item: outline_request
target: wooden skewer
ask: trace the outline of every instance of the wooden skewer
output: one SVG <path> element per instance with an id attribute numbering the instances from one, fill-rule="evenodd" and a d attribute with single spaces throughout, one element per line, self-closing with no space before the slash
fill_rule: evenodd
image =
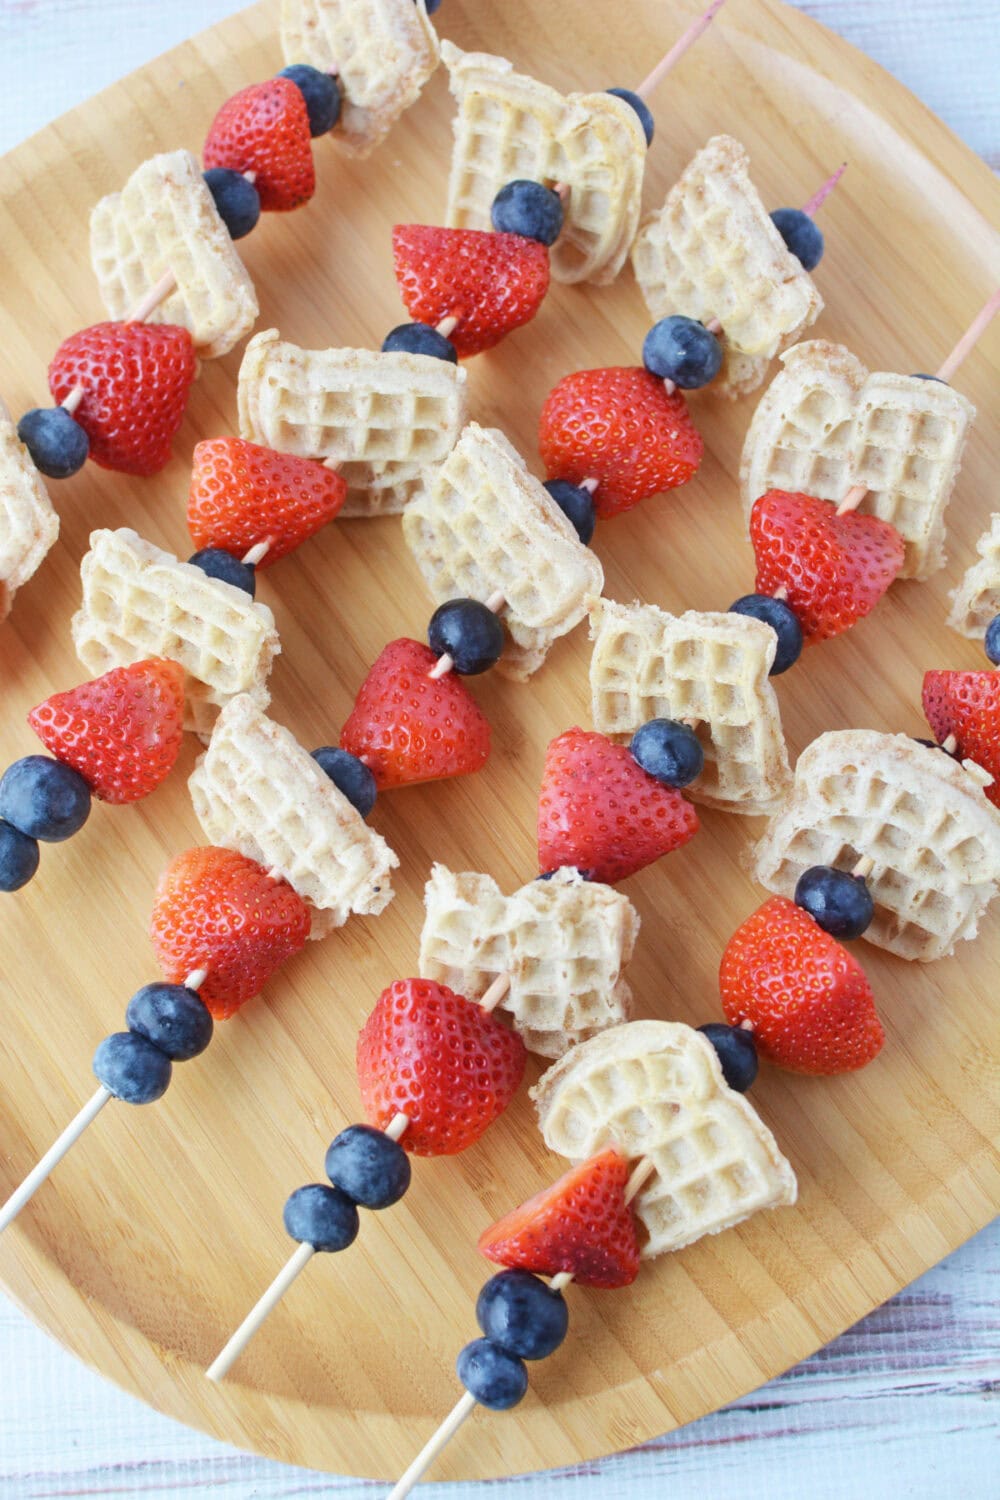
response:
<path id="1" fill-rule="evenodd" d="M 936 379 L 948 383 L 964 362 L 994 317 L 1000 310 L 1000 288 L 998 288 L 975 317 L 936 373 Z M 858 509 L 868 492 L 868 487 L 860 483 L 851 487 L 844 499 L 837 508 L 837 515 L 844 515 Z"/>
<path id="2" fill-rule="evenodd" d="M 474 1396 L 466 1390 L 454 1407 L 387 1496 L 385 1500 L 404 1500 L 420 1480 L 478 1404 Z M 649 1158 L 642 1158 L 632 1171 L 625 1190 L 625 1202 L 630 1204 L 655 1170 L 655 1165 Z M 561 1272 L 550 1279 L 549 1286 L 554 1291 L 561 1291 L 573 1281 L 573 1272 Z"/>
<path id="3" fill-rule="evenodd" d="M 858 860 L 850 872 L 853 877 L 866 880 L 874 868 L 875 860 L 868 856 L 862 856 Z"/>
<path id="4" fill-rule="evenodd" d="M 242 564 L 248 566 L 256 566 L 263 560 L 273 543 L 273 538 L 269 536 L 250 548 L 241 559 Z"/>
<path id="5" fill-rule="evenodd" d="M 706 31 L 726 0 L 713 0 L 706 11 L 689 26 L 636 89 L 635 93 L 646 102 L 684 54 Z"/>
<path id="6" fill-rule="evenodd" d="M 303 1241 L 298 1246 L 206 1371 L 206 1378 L 214 1383 L 221 1381 L 291 1286 L 317 1252 L 315 1246 Z M 409 1117 L 401 1112 L 395 1115 L 385 1131 L 386 1136 L 395 1141 L 399 1140 L 409 1125 Z"/>
<path id="7" fill-rule="evenodd" d="M 177 289 L 177 280 L 172 270 L 168 269 L 137 303 L 124 321 L 128 323 L 143 322 Z"/>
<path id="8" fill-rule="evenodd" d="M 449 674 L 454 669 L 454 661 L 450 653 L 444 653 L 438 659 L 434 666 L 427 674 L 430 679 L 438 680 Z M 496 615 L 505 603 L 505 595 L 500 591 L 496 591 L 486 600 L 486 608 Z"/>
<path id="9" fill-rule="evenodd" d="M 102 1084 L 62 1132 L 0 1209 L 0 1235 L 9 1226 L 104 1107 L 115 1096 Z M 208 969 L 198 969 L 190 973 L 184 982 L 186 988 L 197 991 L 207 978 Z"/>

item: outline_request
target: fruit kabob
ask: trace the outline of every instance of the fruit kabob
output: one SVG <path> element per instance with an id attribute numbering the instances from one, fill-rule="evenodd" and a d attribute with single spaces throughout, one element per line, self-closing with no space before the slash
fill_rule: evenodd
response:
<path id="1" fill-rule="evenodd" d="M 140 165 L 121 190 L 100 200 L 90 216 L 90 250 L 99 288 L 111 320 L 82 330 L 64 341 L 50 364 L 49 383 L 55 406 L 34 408 L 15 422 L 0 404 L 0 480 L 6 499 L 0 532 L 0 614 L 6 614 L 16 590 L 31 577 L 58 536 L 58 519 L 42 477 L 61 480 L 77 472 L 89 457 L 102 467 L 138 476 L 155 475 L 168 461 L 200 360 L 221 357 L 248 334 L 258 315 L 257 293 L 234 244 L 253 230 L 262 212 L 289 211 L 309 201 L 316 186 L 311 140 L 329 133 L 363 155 L 413 101 L 438 60 L 438 46 L 424 0 L 313 0 L 310 26 L 304 27 L 300 7 L 290 2 L 283 11 L 282 42 L 288 64 L 275 78 L 239 91 L 218 111 L 205 141 L 203 168 L 186 149 L 157 154 Z M 347 78 L 327 59 L 317 68 L 304 57 L 333 36 L 349 65 Z"/>
<path id="2" fill-rule="evenodd" d="M 698 829 L 697 815 L 680 791 L 698 772 L 702 750 L 693 734 L 676 725 L 671 757 L 648 751 L 659 724 L 635 736 L 631 749 L 574 729 L 556 739 L 548 750 L 539 805 L 539 878 L 506 900 L 488 876 L 434 868 L 425 894 L 427 913 L 420 948 L 420 979 L 399 980 L 383 993 L 359 1037 L 356 1063 L 367 1124 L 349 1126 L 333 1140 L 325 1162 L 331 1185 L 310 1184 L 294 1191 L 284 1207 L 285 1228 L 298 1246 L 209 1368 L 209 1379 L 222 1379 L 315 1253 L 340 1251 L 352 1244 L 359 1230 L 358 1208 L 383 1209 L 399 1201 L 411 1181 L 404 1153 L 446 1155 L 472 1144 L 514 1095 L 524 1068 L 524 1046 L 556 1058 L 628 1017 L 632 1000 L 621 976 L 634 944 L 639 919 L 612 886 L 688 841 Z M 492 1016 L 500 1005 L 509 1010 L 522 1040 L 513 1069 L 507 1032 Z"/>
<path id="3" fill-rule="evenodd" d="M 873 388 L 858 403 L 860 436 L 846 435 L 829 400 L 818 401 L 815 376 L 801 381 L 789 395 L 790 373 L 817 360 L 822 374 L 832 366 L 831 346 L 799 345 L 785 356 L 784 393 L 767 391 L 750 427 L 743 458 L 744 492 L 751 483 L 760 497 L 752 508 L 751 535 L 757 567 L 754 591 L 736 600 L 726 612 L 690 611 L 676 616 L 645 603 L 621 604 L 602 599 L 592 612 L 590 682 L 594 728 L 616 740 L 627 740 L 649 721 L 681 721 L 700 736 L 706 766 L 688 791 L 696 801 L 746 815 L 772 814 L 790 790 L 792 779 L 777 699 L 769 680 L 795 664 L 805 646 L 843 633 L 870 612 L 896 575 L 922 572 L 932 537 L 943 533 L 943 512 L 954 487 L 971 406 L 941 381 L 965 358 L 998 304 L 994 297 L 979 314 L 934 379 L 894 376 L 870 377 Z M 811 495 L 770 488 L 768 481 L 822 475 L 835 449 L 837 473 L 850 468 L 849 449 L 860 445 L 881 485 L 872 495 L 873 506 L 896 521 L 855 511 L 861 492 L 856 490 L 839 506 Z M 818 431 L 828 426 L 837 439 L 831 448 L 819 436 L 817 452 L 808 447 L 813 428 L 803 413 L 812 411 Z M 803 449 L 787 450 L 787 433 L 803 434 Z M 944 421 L 945 411 L 961 419 L 954 428 Z M 828 491 L 839 487 L 836 475 L 826 477 Z"/>
<path id="4" fill-rule="evenodd" d="M 577 1162 L 567 1175 L 482 1233 L 478 1249 L 504 1269 L 483 1286 L 475 1311 L 483 1335 L 462 1349 L 456 1364 L 464 1395 L 391 1492 L 390 1500 L 403 1500 L 477 1405 L 505 1411 L 527 1393 L 527 1362 L 553 1354 L 565 1338 L 569 1320 L 563 1292 L 569 1281 L 596 1287 L 628 1286 L 645 1258 L 733 1224 L 755 1207 L 794 1201 L 794 1176 L 759 1121 L 755 1153 L 724 1115 L 756 1079 L 760 1058 L 795 1072 L 825 1076 L 856 1070 L 876 1058 L 885 1040 L 866 974 L 844 943 L 862 936 L 906 958 L 928 960 L 949 952 L 957 938 L 973 936 L 978 917 L 1000 882 L 1000 815 L 982 794 L 989 777 L 976 765 L 908 736 L 843 730 L 823 735 L 801 756 L 794 789 L 755 852 L 755 874 L 779 893 L 737 929 L 721 956 L 718 985 L 726 1023 L 709 1022 L 696 1032 L 672 1022 L 630 1022 L 581 1043 L 552 1068 L 533 1091 L 545 1145 Z M 927 717 L 941 734 L 939 686 L 932 672 Z M 772 1189 L 762 1194 L 761 1147 Z M 747 1200 L 734 1213 L 733 1181 Z"/>
<path id="5" fill-rule="evenodd" d="M 619 515 L 652 495 L 686 484 L 700 464 L 704 445 L 691 419 L 684 394 L 718 385 L 723 394 L 734 396 L 754 387 L 774 354 L 796 340 L 824 306 L 809 274 L 823 255 L 823 237 L 813 218 L 844 174 L 841 166 L 801 209 L 780 209 L 769 215 L 749 177 L 745 150 L 730 137 L 716 137 L 696 156 L 669 194 L 660 215 L 642 230 L 632 251 L 638 280 L 655 322 L 644 338 L 641 366 L 578 371 L 562 378 L 547 395 L 540 417 L 539 447 L 551 494 L 591 534 L 595 519 Z"/>
<path id="6" fill-rule="evenodd" d="M 248 693 L 232 697 L 216 720 L 209 748 L 189 778 L 193 806 L 211 844 L 187 850 L 170 861 L 161 876 L 152 907 L 150 933 L 163 978 L 144 985 L 127 1003 L 126 1030 L 108 1035 L 95 1051 L 93 1069 L 100 1086 L 0 1210 L 0 1232 L 8 1226 L 111 1098 L 136 1106 L 162 1098 L 171 1081 L 173 1064 L 199 1055 L 210 1043 L 215 1022 L 229 1019 L 260 992 L 280 965 L 303 948 L 308 938 L 323 938 L 355 914 L 379 915 L 392 898 L 391 872 L 399 859 L 358 810 L 370 785 L 363 768 L 333 746 L 307 753 L 288 730 L 271 721 Z M 144 754 L 140 725 L 134 724 L 136 757 Z"/>
<path id="7" fill-rule="evenodd" d="M 620 88 L 566 95 L 528 75 L 516 72 L 507 58 L 480 52 L 465 52 L 447 41 L 440 50 L 457 106 L 445 221 L 450 229 L 482 231 L 491 227 L 492 207 L 500 190 L 515 177 L 563 185 L 566 231 L 551 251 L 551 272 L 558 281 L 606 284 L 615 279 L 625 262 L 638 228 L 646 157 L 656 127 L 648 101 L 686 51 L 706 31 L 722 7 L 723 0 L 716 0 L 687 28 L 635 90 Z"/>

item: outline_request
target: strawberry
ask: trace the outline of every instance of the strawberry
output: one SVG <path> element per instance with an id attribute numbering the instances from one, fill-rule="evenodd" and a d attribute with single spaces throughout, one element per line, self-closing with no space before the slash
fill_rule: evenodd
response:
<path id="1" fill-rule="evenodd" d="M 57 351 L 48 369 L 50 392 L 59 404 L 79 385 L 85 393 L 73 416 L 89 437 L 90 457 L 102 467 L 140 476 L 154 475 L 167 464 L 171 455 L 171 443 L 183 419 L 190 387 L 198 369 L 192 338 L 184 327 L 162 324 L 106 322 L 86 328 L 66 339 Z"/>
<path id="2" fill-rule="evenodd" d="M 261 865 L 229 849 L 202 846 L 188 850 L 170 862 L 160 879 L 151 916 L 151 938 L 166 979 L 179 984 L 195 969 L 208 969 L 208 975 L 198 992 L 215 1019 L 227 1019 L 259 992 L 279 965 L 302 948 L 310 931 L 310 914 L 301 897 L 286 882 L 271 877 Z"/>
<path id="3" fill-rule="evenodd" d="M 436 680 L 427 675 L 438 659 L 428 646 L 404 637 L 386 645 L 359 690 L 353 710 L 342 729 L 340 745 L 363 761 L 373 773 L 379 790 L 408 784 L 472 773 L 481 769 L 490 752 L 490 725 L 463 682 L 453 673 Z"/>
<path id="4" fill-rule="evenodd" d="M 564 479 L 576 484 L 589 477 L 599 481 L 593 499 L 597 516 L 609 517 L 630 509 L 647 497 L 686 483 L 697 472 L 703 453 L 703 440 L 691 421 L 684 398 L 678 391 L 669 396 L 663 383 L 639 366 L 581 371 L 565 376 L 548 394 L 540 417 L 539 446 L 548 479 Z"/>
<path id="5" fill-rule="evenodd" d="M 412 319 L 435 326 L 445 317 L 456 316 L 459 324 L 448 336 L 461 358 L 492 348 L 514 329 L 531 320 L 538 311 L 549 287 L 549 260 L 546 245 L 520 235 L 506 232 L 451 229 L 420 225 L 396 225 L 393 231 L 395 274 L 403 301 Z"/>
<path id="6" fill-rule="evenodd" d="M 876 517 L 854 511 L 838 517 L 834 504 L 803 494 L 773 490 L 756 500 L 751 513 L 750 534 L 757 565 L 756 592 L 771 595 L 779 588 L 787 589 L 787 602 L 800 621 L 806 643 L 828 639 L 850 628 L 872 610 L 903 566 L 905 543 L 892 525 Z"/>
<path id="7" fill-rule="evenodd" d="M 473 1144 L 505 1109 L 520 1085 L 527 1059 L 522 1039 L 488 1012 L 443 985 L 420 979 L 399 979 L 383 992 L 358 1037 L 356 1064 L 362 1100 L 369 1122 L 383 1130 L 398 1112 L 406 1113 L 409 1123 L 400 1143 L 411 1153 L 422 1156 L 455 1155 Z"/>
<path id="8" fill-rule="evenodd" d="M 858 1069 L 873 1059 L 883 1047 L 884 1036 L 865 971 L 840 943 L 823 931 L 810 915 L 791 901 L 777 896 L 764 903 L 732 936 L 721 959 L 719 982 L 724 1012 L 731 1026 L 749 1021 L 758 1051 L 782 1067 L 802 1073 L 829 1075 Z"/>
<path id="9" fill-rule="evenodd" d="M 96 797 L 113 804 L 131 803 L 148 795 L 165 779 L 176 761 L 183 735 L 184 671 L 175 661 L 155 658 L 112 670 L 69 691 L 53 695 L 28 713 L 28 723 L 53 755 L 82 774 Z"/>
<path id="10" fill-rule="evenodd" d="M 187 513 L 188 528 L 196 549 L 221 548 L 239 557 L 268 537 L 271 545 L 258 567 L 266 567 L 286 555 L 337 515 L 346 497 L 346 484 L 340 475 L 316 461 L 288 455 L 233 437 L 221 437 L 201 442 L 195 447 Z"/>
<path id="11" fill-rule="evenodd" d="M 988 670 L 976 671 L 933 670 L 925 673 L 922 696 L 923 710 L 936 739 L 941 743 L 953 734 L 957 742 L 955 753 L 959 759 L 971 759 L 994 777 L 993 783 L 984 788 L 987 799 L 1000 808 L 1000 672 Z"/>
<path id="12" fill-rule="evenodd" d="M 477 1244 L 481 1254 L 496 1264 L 550 1276 L 569 1271 L 579 1284 L 609 1289 L 627 1286 L 635 1280 L 639 1269 L 639 1253 L 634 1216 L 624 1197 L 629 1175 L 629 1163 L 610 1148 L 568 1171 L 565 1175 L 484 1231 Z"/>
<path id="13" fill-rule="evenodd" d="M 612 885 L 684 844 L 699 828 L 695 808 L 675 789 L 662 785 L 639 766 L 626 746 L 617 745 L 601 734 L 572 727 L 548 745 L 539 798 L 538 821 L 539 866 L 542 874 L 564 866 L 576 867 L 592 879 Z"/>
<path id="14" fill-rule="evenodd" d="M 316 187 L 308 111 L 302 92 L 289 78 L 278 77 L 241 89 L 221 106 L 210 127 L 203 153 L 204 169 L 227 168 L 243 173 L 252 171 L 262 211 L 289 211 L 310 200 Z"/>

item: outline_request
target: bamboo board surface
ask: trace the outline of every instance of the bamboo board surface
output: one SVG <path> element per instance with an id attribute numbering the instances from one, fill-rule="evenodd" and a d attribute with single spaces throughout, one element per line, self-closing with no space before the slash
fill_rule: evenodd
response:
<path id="1" fill-rule="evenodd" d="M 586 722 L 586 637 L 578 631 L 530 688 L 483 678 L 475 688 L 495 727 L 495 756 L 480 777 L 384 797 L 374 818 L 404 861 L 397 900 L 387 913 L 309 947 L 174 1085 L 155 1111 L 109 1110 L 0 1247 L 0 1275 L 13 1294 L 67 1346 L 161 1409 L 247 1447 L 290 1461 L 384 1477 L 401 1467 L 454 1398 L 453 1354 L 474 1331 L 472 1304 L 486 1269 L 473 1250 L 477 1230 L 561 1169 L 542 1147 L 523 1096 L 477 1148 L 459 1160 L 420 1163 L 405 1204 L 371 1221 L 348 1256 L 316 1261 L 220 1391 L 199 1373 L 288 1251 L 279 1212 L 290 1187 L 318 1176 L 329 1136 L 359 1112 L 351 1058 L 357 1029 L 384 983 L 415 968 L 422 882 L 433 859 L 490 872 L 508 889 L 532 874 L 535 793 L 545 742 L 571 722 Z M 646 1269 L 631 1294 L 574 1296 L 571 1340 L 533 1375 L 533 1396 L 510 1418 L 480 1416 L 453 1445 L 437 1477 L 479 1477 L 566 1462 L 634 1444 L 750 1390 L 889 1296 L 997 1212 L 997 1029 L 990 981 L 1000 949 L 995 919 L 957 958 L 922 971 L 864 950 L 891 1040 L 880 1063 L 855 1079 L 809 1081 L 766 1072 L 753 1096 L 800 1172 L 801 1204 Z M 830 250 L 817 276 L 829 306 L 818 328 L 882 368 L 932 368 L 998 278 L 997 189 L 988 172 L 910 95 L 844 44 L 777 4 L 735 0 L 657 100 L 660 132 L 650 154 L 645 202 L 652 207 L 705 135 L 724 128 L 745 140 L 768 203 L 802 202 L 834 162 L 849 156 L 852 172 L 824 215 Z M 156 875 L 169 855 L 200 839 L 180 775 L 139 809 L 99 809 L 77 841 L 48 853 L 40 880 L 5 907 L 0 1191 L 11 1188 L 89 1090 L 91 1049 L 154 967 L 144 931 Z M 66 332 L 102 316 L 86 255 L 86 210 L 152 150 L 199 143 L 220 99 L 280 65 L 270 3 L 234 18 L 134 75 L 19 148 L 0 167 L 5 242 L 0 388 L 14 411 L 42 399 L 46 359 Z M 300 342 L 373 345 L 399 317 L 388 242 L 392 221 L 441 217 L 450 101 L 440 76 L 375 157 L 359 166 L 318 142 L 319 194 L 293 223 L 273 215 L 243 247 L 262 300 L 261 322 Z M 900 585 L 867 625 L 816 653 L 777 686 L 793 754 L 824 728 L 856 725 L 919 731 L 919 681 L 926 665 L 977 665 L 978 651 L 943 628 L 947 594 L 995 502 L 995 385 L 1000 339 L 994 330 L 956 382 L 982 409 L 950 516 L 952 564 L 929 585 Z M 422 632 L 430 606 L 394 521 L 339 523 L 268 575 L 260 593 L 275 609 L 285 649 L 274 674 L 274 713 L 308 744 L 334 739 L 366 667 L 389 637 Z M 204 368 L 170 470 L 144 483 L 92 470 L 56 489 L 63 539 L 3 627 L 4 761 L 30 749 L 23 711 L 82 675 L 67 640 L 89 528 L 126 523 L 183 554 L 186 463 L 195 440 L 234 427 L 237 355 Z M 722 607 L 751 583 L 733 476 L 750 407 L 697 403 L 709 454 L 697 482 L 599 530 L 611 597 L 642 597 L 670 607 Z M 628 884 L 645 923 L 632 973 L 641 1012 L 700 1022 L 718 1013 L 713 974 L 725 938 L 761 897 L 741 867 L 755 825 L 707 812 L 702 839 Z M 634 360 L 648 319 L 628 272 L 613 289 L 556 288 L 536 323 L 472 366 L 473 408 L 534 458 L 534 425 L 545 391 L 568 369 Z M 512 2 L 502 12 L 448 0 L 440 30 L 460 43 L 494 49 L 565 87 L 637 81 L 694 8 L 637 2 L 629 35 L 607 35 L 598 7 Z"/>

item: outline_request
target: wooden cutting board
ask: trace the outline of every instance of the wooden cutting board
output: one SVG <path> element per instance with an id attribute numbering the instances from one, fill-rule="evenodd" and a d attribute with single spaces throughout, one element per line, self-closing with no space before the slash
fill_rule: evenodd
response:
<path id="1" fill-rule="evenodd" d="M 495 755 L 480 776 L 384 796 L 373 819 L 402 857 L 397 899 L 381 919 L 357 921 L 294 960 L 150 1109 L 109 1108 L 0 1244 L 0 1279 L 22 1306 L 69 1349 L 160 1410 L 242 1446 L 295 1463 L 387 1479 L 399 1472 L 457 1396 L 453 1357 L 474 1331 L 474 1295 L 489 1271 L 474 1250 L 479 1230 L 563 1169 L 542 1147 L 525 1097 L 463 1158 L 418 1162 L 412 1192 L 395 1210 L 368 1218 L 351 1252 L 314 1261 L 221 1389 L 201 1373 L 288 1253 L 280 1209 L 293 1186 L 319 1177 L 328 1139 L 360 1113 L 352 1059 L 357 1030 L 385 983 L 416 968 L 422 885 L 432 861 L 491 872 L 508 890 L 533 875 L 535 794 L 547 740 L 587 715 L 587 637 L 579 630 L 530 686 L 483 678 L 474 687 L 495 728 Z M 513 1415 L 478 1414 L 452 1445 L 434 1477 L 480 1478 L 581 1460 L 638 1443 L 749 1391 L 837 1334 L 980 1228 L 1000 1207 L 996 979 L 1000 930 L 995 914 L 955 958 L 921 969 L 860 945 L 890 1036 L 883 1056 L 860 1076 L 815 1081 L 765 1069 L 752 1096 L 799 1172 L 800 1203 L 647 1267 L 628 1293 L 573 1293 L 571 1337 L 556 1356 L 532 1370 L 532 1393 Z M 933 369 L 1000 277 L 1000 189 L 984 166 L 878 66 L 778 0 L 735 0 L 661 91 L 645 196 L 651 209 L 708 134 L 729 130 L 747 143 L 766 202 L 798 204 L 845 157 L 851 171 L 823 214 L 829 252 L 816 277 L 828 304 L 818 329 L 880 368 Z M 90 1091 L 93 1046 L 121 1021 L 128 995 L 157 974 L 145 930 L 156 877 L 170 855 L 201 840 L 184 787 L 198 747 L 189 743 L 174 779 L 138 808 L 100 807 L 72 843 L 45 851 L 40 877 L 2 907 L 0 1196 L 10 1191 Z M 15 413 L 45 399 L 45 364 L 62 336 L 103 316 L 87 257 L 87 210 L 151 152 L 184 144 L 197 152 L 214 109 L 230 92 L 279 68 L 276 2 L 268 0 L 178 48 L 58 121 L 1 162 L 0 390 Z M 402 317 L 391 270 L 390 225 L 442 216 L 451 102 L 440 74 L 370 162 L 354 163 L 319 140 L 317 198 L 293 220 L 273 214 L 241 248 L 260 291 L 261 323 L 300 343 L 373 346 Z M 948 594 L 997 500 L 999 324 L 956 381 L 981 409 L 949 517 L 951 562 L 929 585 L 900 584 L 871 619 L 777 683 L 792 754 L 825 728 L 857 726 L 922 733 L 918 691 L 925 667 L 981 665 L 980 651 L 944 627 Z M 285 649 L 273 675 L 274 713 L 308 745 L 334 740 L 367 667 L 390 637 L 423 633 L 431 607 L 394 519 L 338 523 L 265 576 L 260 594 L 275 609 Z M 238 353 L 204 368 L 167 472 L 143 482 L 93 468 L 54 489 L 63 538 L 0 631 L 1 765 L 34 748 L 24 712 L 83 675 L 69 643 L 80 563 L 91 527 L 127 525 L 186 556 L 183 504 L 193 443 L 235 428 Z M 697 481 L 598 530 L 610 597 L 718 609 L 753 584 L 734 476 L 751 405 L 695 404 L 708 453 Z M 644 924 L 631 973 L 641 1013 L 699 1023 L 719 1014 L 714 972 L 726 937 L 763 897 L 743 869 L 758 824 L 708 811 L 698 840 L 628 883 Z M 696 8 L 632 0 L 623 25 L 595 0 L 507 0 L 503 7 L 444 0 L 440 30 L 463 46 L 494 50 L 564 88 L 636 83 Z M 472 409 L 480 421 L 501 425 L 534 463 L 536 413 L 555 379 L 574 368 L 636 361 L 648 319 L 629 271 L 609 290 L 555 287 L 538 321 L 471 367 Z"/>

